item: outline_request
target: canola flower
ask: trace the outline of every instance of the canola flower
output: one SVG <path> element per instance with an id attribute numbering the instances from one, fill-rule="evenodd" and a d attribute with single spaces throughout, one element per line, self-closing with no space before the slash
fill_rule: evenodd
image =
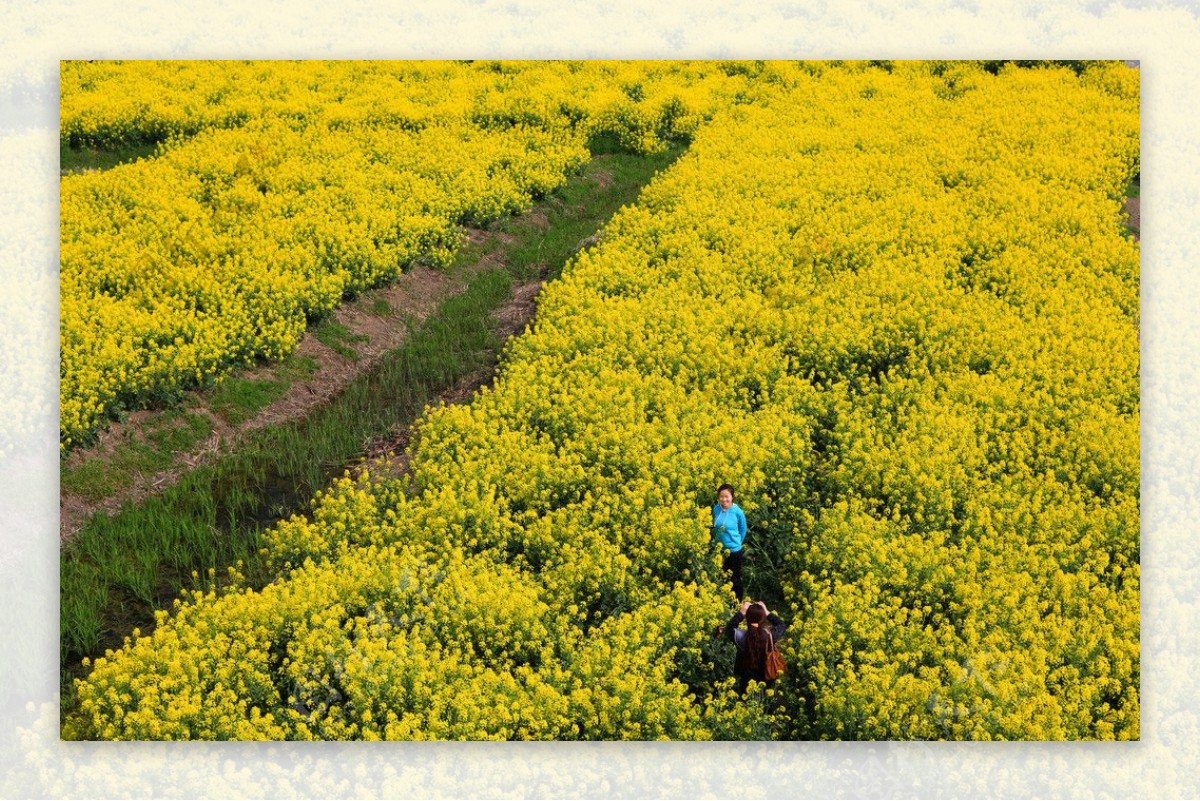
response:
<path id="1" fill-rule="evenodd" d="M 357 291 L 389 281 L 414 262 L 448 265 L 460 243 L 463 225 L 482 225 L 520 211 L 558 186 L 587 160 L 586 142 L 606 133 L 635 151 L 656 152 L 671 138 L 686 137 L 748 78 L 729 74 L 712 65 L 526 62 L 481 64 L 318 62 L 65 62 L 62 77 L 62 142 L 75 147 L 159 143 L 158 155 L 102 173 L 64 176 L 61 183 L 60 446 L 65 449 L 90 437 L 119 411 L 176 398 L 182 389 L 213 383 L 238 365 L 282 358 L 294 348 L 305 327 Z"/>
<path id="2" fill-rule="evenodd" d="M 64 180 L 62 192 L 61 301 L 61 426 L 64 445 L 95 429 L 112 410 L 214 379 L 236 364 L 283 357 L 293 349 L 308 321 L 334 308 L 344 296 L 392 278 L 415 260 L 446 263 L 458 245 L 458 220 L 489 220 L 524 207 L 533 194 L 549 191 L 586 158 L 582 148 L 542 131 L 514 129 L 500 134 L 448 125 L 411 135 L 296 133 L 266 122 L 260 127 L 205 133 L 154 160 Z"/>
<path id="3" fill-rule="evenodd" d="M 1113 63 L 1082 71 L 898 62 L 892 64 L 754 64 L 754 86 L 697 128 L 692 147 L 542 292 L 534 326 L 508 345 L 498 378 L 468 405 L 430 409 L 421 424 L 407 480 L 347 475 L 318 497 L 312 515 L 280 522 L 267 538 L 278 584 L 187 596 L 145 636 L 98 660 L 78 686 L 81 713 L 64 734 L 105 739 L 757 739 L 1138 739 L 1139 732 L 1138 250 L 1119 224 L 1122 188 L 1138 168 L 1137 74 Z M 731 603 L 704 520 L 713 487 L 732 474 L 752 526 L 752 548 L 773 558 L 792 627 L 782 647 L 792 669 L 770 695 L 736 702 L 710 634 Z"/>

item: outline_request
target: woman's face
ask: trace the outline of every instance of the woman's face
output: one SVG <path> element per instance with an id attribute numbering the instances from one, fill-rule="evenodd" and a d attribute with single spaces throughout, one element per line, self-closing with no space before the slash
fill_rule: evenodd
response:
<path id="1" fill-rule="evenodd" d="M 723 510 L 727 510 L 731 505 L 733 501 L 732 493 L 728 490 L 721 490 L 718 496 L 718 500 L 720 505 Z"/>

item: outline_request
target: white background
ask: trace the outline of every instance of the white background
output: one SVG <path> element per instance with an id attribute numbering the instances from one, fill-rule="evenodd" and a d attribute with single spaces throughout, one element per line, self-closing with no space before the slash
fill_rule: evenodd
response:
<path id="1" fill-rule="evenodd" d="M 710 0 L 612 1 L 585 5 L 554 0 L 495 0 L 151 3 L 144 0 L 3 0 L 0 28 L 0 718 L 0 795 L 7 797 L 261 798 L 484 797 L 1164 797 L 1200 795 L 1200 684 L 1198 668 L 1197 394 L 1196 353 L 1197 151 L 1193 120 L 1200 33 L 1197 2 L 1015 2 L 912 0 L 896 2 L 714 2 Z M 974 743 L 570 744 L 132 744 L 59 742 L 57 712 L 58 553 L 57 338 L 58 60 L 117 58 L 1107 58 L 1140 60 L 1142 72 L 1142 644 L 1143 740 L 1139 743 L 979 744 Z"/>

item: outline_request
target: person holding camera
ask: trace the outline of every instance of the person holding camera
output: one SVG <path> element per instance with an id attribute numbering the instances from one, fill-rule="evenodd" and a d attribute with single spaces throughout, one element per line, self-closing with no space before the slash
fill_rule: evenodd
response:
<path id="1" fill-rule="evenodd" d="M 724 636 L 735 643 L 737 651 L 734 666 L 734 674 L 738 681 L 739 692 L 744 694 L 751 679 L 771 686 L 777 676 L 772 674 L 783 669 L 782 661 L 776 652 L 772 657 L 777 641 L 786 633 L 787 625 L 761 601 L 753 602 L 745 601 L 724 628 Z M 743 621 L 747 624 L 745 630 L 740 627 Z"/>

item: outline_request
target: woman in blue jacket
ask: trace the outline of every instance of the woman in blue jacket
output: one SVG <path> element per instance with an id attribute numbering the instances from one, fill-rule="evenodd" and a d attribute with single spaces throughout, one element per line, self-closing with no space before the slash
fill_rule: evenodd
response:
<path id="1" fill-rule="evenodd" d="M 744 588 L 742 580 L 742 569 L 744 558 L 744 545 L 747 533 L 746 515 L 734 501 L 733 487 L 725 483 L 718 490 L 718 501 L 713 507 L 713 538 L 727 550 L 723 567 L 730 573 L 735 595 L 740 601 L 744 595 Z"/>

